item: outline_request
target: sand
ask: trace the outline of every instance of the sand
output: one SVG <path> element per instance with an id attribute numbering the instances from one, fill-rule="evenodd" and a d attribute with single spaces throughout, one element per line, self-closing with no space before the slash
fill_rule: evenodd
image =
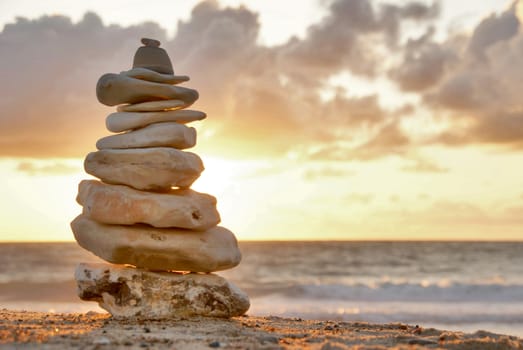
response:
<path id="1" fill-rule="evenodd" d="M 91 312 L 84 314 L 55 314 L 21 311 L 12 311 L 4 309 L 0 311 L 0 349 L 213 349 L 320 349 L 324 350 L 345 349 L 371 350 L 388 349 L 468 349 L 472 350 L 491 349 L 523 349 L 523 339 L 481 331 L 471 334 L 430 329 L 401 324 L 388 324 L 384 325 L 364 323 L 288 319 L 277 317 L 260 317 L 246 316 L 230 319 L 215 319 L 203 318 L 154 321 L 149 320 L 141 321 L 118 320 L 111 318 L 108 314 Z"/>

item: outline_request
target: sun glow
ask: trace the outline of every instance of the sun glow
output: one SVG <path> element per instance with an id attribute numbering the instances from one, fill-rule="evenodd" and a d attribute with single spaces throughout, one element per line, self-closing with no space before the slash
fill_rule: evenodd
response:
<path id="1" fill-rule="evenodd" d="M 516 14 L 521 24 L 522 22 L 523 24 L 523 0 L 519 0 L 516 5 Z"/>
<path id="2" fill-rule="evenodd" d="M 81 170 L 82 160 L 77 159 L 57 160 L 52 159 L 48 161 L 23 159 L 19 161 L 11 160 L 4 160 L 0 162 L 0 180 L 7 185 L 0 201 L 0 209 L 3 218 L 0 222 L 0 240 L 11 241 L 29 240 L 36 241 L 57 241 L 72 240 L 72 235 L 69 229 L 69 222 L 82 211 L 75 201 L 78 182 L 82 179 L 90 177 Z"/>

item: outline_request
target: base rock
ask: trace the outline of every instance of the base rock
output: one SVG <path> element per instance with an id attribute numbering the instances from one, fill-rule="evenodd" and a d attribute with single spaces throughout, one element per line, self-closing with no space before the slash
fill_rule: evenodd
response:
<path id="1" fill-rule="evenodd" d="M 81 299 L 89 301 L 97 301 L 100 306 L 116 317 L 131 317 L 151 319 L 159 319 L 196 316 L 221 317 L 225 318 L 242 315 L 248 310 L 250 303 L 247 295 L 234 285 L 218 275 L 212 274 L 180 274 L 168 272 L 154 272 L 134 268 L 100 263 L 102 264 L 79 264 L 76 270 L 75 276 L 78 286 L 78 294 Z"/>

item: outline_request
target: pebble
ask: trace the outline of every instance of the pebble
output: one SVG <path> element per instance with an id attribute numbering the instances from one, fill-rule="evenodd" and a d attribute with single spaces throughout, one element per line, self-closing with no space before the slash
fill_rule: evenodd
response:
<path id="1" fill-rule="evenodd" d="M 206 118 L 206 114 L 200 111 L 188 110 L 168 110 L 170 111 L 150 112 L 118 112 L 110 114 L 106 119 L 106 126 L 109 131 L 115 132 L 119 132 L 146 127 L 148 125 L 155 123 L 174 122 L 182 124 L 200 120 Z"/>
<path id="2" fill-rule="evenodd" d="M 178 84 L 189 80 L 189 76 L 180 76 L 172 74 L 167 74 L 159 73 L 153 70 L 141 67 L 137 67 L 127 71 L 120 72 L 120 74 L 126 76 L 147 81 L 160 83 L 171 84 Z"/>
<path id="3" fill-rule="evenodd" d="M 144 102 L 140 103 L 130 104 L 121 105 L 117 107 L 117 112 L 147 112 L 162 111 L 177 110 L 185 108 L 189 106 L 186 102 L 178 99 L 169 99 L 167 100 L 161 100 Z"/>

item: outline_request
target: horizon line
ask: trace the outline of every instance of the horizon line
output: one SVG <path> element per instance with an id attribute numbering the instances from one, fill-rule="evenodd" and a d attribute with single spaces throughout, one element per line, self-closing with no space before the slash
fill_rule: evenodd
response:
<path id="1" fill-rule="evenodd" d="M 405 239 L 401 238 L 393 239 L 387 238 L 389 239 L 272 239 L 268 240 L 254 239 L 238 239 L 239 243 L 313 243 L 336 242 L 345 242 L 349 243 L 352 242 L 356 243 L 360 242 L 393 243 L 523 243 L 523 239 L 502 239 L 498 240 L 490 239 Z M 14 240 L 0 240 L 0 244 L 50 244 L 75 243 L 79 246 L 75 240 L 22 240 L 18 241 Z"/>

